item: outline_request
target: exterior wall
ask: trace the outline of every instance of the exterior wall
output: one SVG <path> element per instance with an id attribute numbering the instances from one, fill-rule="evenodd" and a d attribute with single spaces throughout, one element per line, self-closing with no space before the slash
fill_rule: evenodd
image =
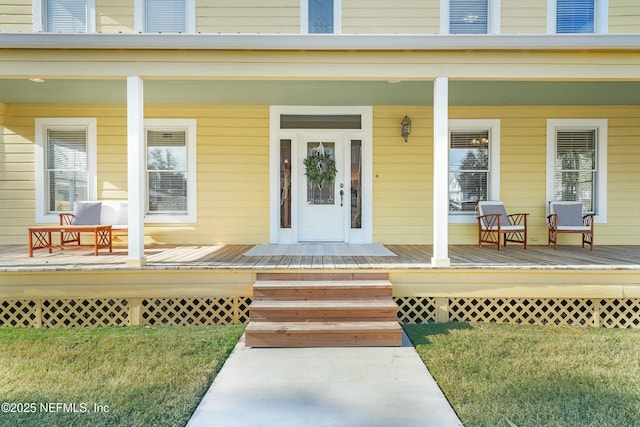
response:
<path id="1" fill-rule="evenodd" d="M 343 9 L 342 32 L 347 34 L 439 34 L 439 24 L 440 4 L 439 0 L 399 0 L 392 2 L 384 0 L 342 0 Z"/>
<path id="2" fill-rule="evenodd" d="M 547 2 L 542 0 L 535 1 L 527 0 L 510 0 L 501 2 L 501 25 L 500 34 L 545 34 L 547 30 Z"/>
<path id="3" fill-rule="evenodd" d="M 432 244 L 433 181 L 432 108 L 422 107 L 375 107 L 374 111 L 373 180 L 373 240 L 391 244 Z M 406 144 L 400 134 L 400 123 L 405 114 L 410 116 L 413 122 L 412 132 Z"/>
<path id="4" fill-rule="evenodd" d="M 267 2 L 252 0 L 203 0 L 196 3 L 196 32 L 205 33 L 300 33 L 300 0 L 276 0 Z"/>
<path id="5" fill-rule="evenodd" d="M 96 0 L 96 31 L 99 33 L 132 33 L 134 30 L 134 2 L 131 0 Z"/>
<path id="6" fill-rule="evenodd" d="M 0 3 L 0 32 L 33 32 L 32 13 L 32 0 L 11 0 Z"/>
<path id="7" fill-rule="evenodd" d="M 147 224 L 146 233 L 153 241 L 175 243 L 266 243 L 269 238 L 269 110 L 267 106 L 246 107 L 214 106 L 147 106 L 147 118 L 196 118 L 198 124 L 197 145 L 198 224 Z M 608 118 L 608 218 L 606 224 L 596 224 L 595 244 L 638 244 L 640 233 L 640 183 L 635 177 L 640 159 L 640 106 L 604 106 L 600 107 L 561 106 L 553 107 L 450 107 L 450 119 L 501 119 L 501 197 L 510 212 L 529 212 L 530 244 L 546 244 L 546 118 Z M 432 244 L 432 132 L 432 109 L 428 107 L 379 106 L 374 108 L 373 153 L 373 240 L 389 244 Z M 26 243 L 26 228 L 35 223 L 34 142 L 34 120 L 39 117 L 98 117 L 98 199 L 123 199 L 127 198 L 126 111 L 125 106 L 77 105 L 0 105 L 0 185 L 4 202 L 0 207 L 0 244 Z M 476 244 L 476 224 L 449 224 L 449 240 L 451 244 Z M 414 121 L 408 144 L 399 136 L 399 122 L 406 113 Z M 578 244 L 577 236 L 562 236 L 561 244 Z"/>
<path id="8" fill-rule="evenodd" d="M 148 106 L 145 110 L 147 118 L 194 118 L 198 120 L 197 151 L 198 224 L 181 224 L 145 225 L 146 233 L 153 241 L 175 243 L 267 243 L 269 234 L 269 173 L 268 169 L 269 147 L 269 107 L 156 107 Z M 26 227 L 35 224 L 34 141 L 34 124 L 37 117 L 98 117 L 98 199 L 127 199 L 127 171 L 126 110 L 125 106 L 73 105 L 21 105 L 6 107 L 3 152 L 5 158 L 2 164 L 4 202 L 0 207 L 0 244 L 26 243 Z"/>
<path id="9" fill-rule="evenodd" d="M 200 33 L 232 33 L 300 34 L 300 0 L 278 0 L 270 2 L 268 6 L 256 0 L 203 0 L 196 3 L 196 31 Z M 384 0 L 342 0 L 343 33 L 350 34 L 439 34 L 440 0 L 399 0 L 395 2 Z M 501 34 L 546 34 L 547 1 L 510 0 L 501 2 Z M 134 28 L 134 0 L 96 0 L 96 31 L 100 33 L 132 33 Z M 32 0 L 10 0 L 0 3 L 0 32 L 33 32 Z M 609 33 L 638 33 L 640 29 L 640 6 L 636 0 L 609 0 Z"/>
<path id="10" fill-rule="evenodd" d="M 609 0 L 609 33 L 636 33 L 640 32 L 640 3 L 635 0 Z"/>
<path id="11" fill-rule="evenodd" d="M 500 119 L 501 131 L 500 151 L 501 155 L 500 197 L 505 203 L 509 212 L 529 212 L 529 243 L 547 245 L 546 213 L 546 119 L 551 118 L 608 118 L 608 219 L 606 224 L 596 224 L 595 244 L 639 244 L 640 226 L 634 218 L 640 217 L 640 183 L 632 177 L 640 161 L 640 150 L 635 142 L 640 136 L 640 107 L 608 107 L 553 106 L 547 107 L 449 107 L 450 119 Z M 374 240 L 390 244 L 432 244 L 432 113 L 430 108 L 376 107 L 374 114 Z M 477 244 L 477 224 L 449 224 L 449 243 L 454 244 Z M 413 120 L 412 133 L 407 144 L 398 136 L 399 121 L 407 113 Z M 559 236 L 567 244 L 577 244 L 576 236 Z"/>

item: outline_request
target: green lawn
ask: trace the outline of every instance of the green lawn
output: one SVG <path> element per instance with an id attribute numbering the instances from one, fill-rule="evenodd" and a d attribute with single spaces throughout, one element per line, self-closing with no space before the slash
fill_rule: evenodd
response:
<path id="1" fill-rule="evenodd" d="M 569 327 L 450 323 L 452 324 L 404 325 L 407 334 L 465 426 L 568 426 L 573 427 L 640 426 L 640 330 L 604 329 Z"/>
<path id="2" fill-rule="evenodd" d="M 242 333 L 245 326 L 209 326 L 205 327 L 113 328 L 79 329 L 0 329 L 0 399 L 3 403 L 0 415 L 0 426 L 84 426 L 184 426 Z"/>

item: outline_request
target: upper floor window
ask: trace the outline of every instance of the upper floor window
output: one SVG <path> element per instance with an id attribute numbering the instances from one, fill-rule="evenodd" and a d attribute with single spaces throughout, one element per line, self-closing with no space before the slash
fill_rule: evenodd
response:
<path id="1" fill-rule="evenodd" d="M 441 34 L 494 34 L 499 32 L 500 22 L 500 0 L 440 0 L 441 12 Z"/>
<path id="2" fill-rule="evenodd" d="M 594 7 L 595 0 L 556 0 L 556 33 L 594 33 L 595 12 Z"/>
<path id="3" fill-rule="evenodd" d="M 301 32 L 311 34 L 334 34 L 341 33 L 341 20 L 342 0 L 301 0 Z"/>
<path id="4" fill-rule="evenodd" d="M 146 200 L 146 210 L 147 220 L 151 222 L 195 222 L 196 214 L 196 157 L 195 153 L 196 143 L 196 120 L 171 120 L 167 119 L 153 120 L 145 120 L 146 164 L 146 179 L 147 183 Z"/>
<path id="5" fill-rule="evenodd" d="M 75 201 L 96 200 L 96 165 L 97 161 L 96 150 L 96 119 L 70 119 L 36 119 L 36 218 L 38 222 L 58 222 L 57 213 L 73 211 Z"/>
<path id="6" fill-rule="evenodd" d="M 86 33 L 95 31 L 95 0 L 40 0 L 34 2 L 34 31 L 54 32 L 65 33 Z"/>
<path id="7" fill-rule="evenodd" d="M 450 34 L 488 34 L 488 0 L 450 0 L 450 8 L 449 12 L 450 20 Z"/>
<path id="8" fill-rule="evenodd" d="M 549 0 L 548 32 L 559 34 L 582 34 L 605 33 L 608 31 L 608 0 Z"/>
<path id="9" fill-rule="evenodd" d="M 449 204 L 450 222 L 468 222 L 475 221 L 474 215 L 477 202 L 481 200 L 497 200 L 499 196 L 499 120 L 450 120 L 449 145 Z"/>
<path id="10" fill-rule="evenodd" d="M 195 33 L 195 0 L 136 0 L 135 5 L 135 26 L 137 32 L 162 33 Z"/>
<path id="11" fill-rule="evenodd" d="M 596 213 L 596 221 L 603 222 L 606 217 L 607 121 L 587 119 L 569 120 L 547 120 L 547 196 L 549 201 L 581 201 L 586 212 Z"/>

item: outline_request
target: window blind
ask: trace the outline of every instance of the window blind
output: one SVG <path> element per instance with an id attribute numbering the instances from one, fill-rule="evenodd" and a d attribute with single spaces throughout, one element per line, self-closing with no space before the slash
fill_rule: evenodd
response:
<path id="1" fill-rule="evenodd" d="M 488 200 L 489 160 L 490 139 L 489 130 L 483 131 L 459 131 L 451 132 L 450 139 L 449 168 L 449 212 L 474 212 L 477 200 Z"/>
<path id="2" fill-rule="evenodd" d="M 488 34 L 488 0 L 450 0 L 450 34 Z"/>
<path id="3" fill-rule="evenodd" d="M 86 139 L 86 130 L 50 130 L 47 131 L 48 143 L 47 149 L 48 153 L 47 160 L 48 169 L 55 169 L 72 170 L 77 169 L 86 170 L 88 166 L 87 148 Z"/>
<path id="4" fill-rule="evenodd" d="M 145 17 L 146 15 L 145 32 L 155 32 L 182 33 L 186 32 L 186 23 L 187 13 L 186 0 L 146 0 Z"/>
<path id="5" fill-rule="evenodd" d="M 87 137 L 86 130 L 56 130 L 48 129 L 47 134 L 47 181 L 49 211 L 53 212 L 73 209 L 74 201 L 88 200 L 88 168 Z"/>
<path id="6" fill-rule="evenodd" d="M 595 0 L 556 0 L 556 31 L 558 34 L 567 33 L 594 33 L 594 26 Z"/>
<path id="7" fill-rule="evenodd" d="M 187 195 L 188 191 L 187 174 L 187 131 L 175 131 L 147 130 L 146 134 L 147 154 L 147 183 L 148 187 L 147 196 L 147 213 L 168 213 L 187 214 Z"/>
<path id="8" fill-rule="evenodd" d="M 51 32 L 71 32 L 75 33 L 88 31 L 87 24 L 87 4 L 86 0 L 45 0 L 46 4 L 45 13 L 46 13 L 45 26 L 46 31 Z"/>
<path id="9" fill-rule="evenodd" d="M 597 134 L 596 130 L 563 131 L 556 131 L 556 162 L 555 185 L 555 200 L 564 201 L 581 201 L 586 211 L 593 211 L 595 206 L 596 190 L 596 157 Z"/>

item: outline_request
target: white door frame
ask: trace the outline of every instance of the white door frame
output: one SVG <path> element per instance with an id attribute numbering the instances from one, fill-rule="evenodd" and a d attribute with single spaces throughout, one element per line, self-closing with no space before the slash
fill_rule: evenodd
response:
<path id="1" fill-rule="evenodd" d="M 285 139 L 291 140 L 291 158 L 296 159 L 298 155 L 298 143 L 302 136 L 340 133 L 344 136 L 345 146 L 345 163 L 350 165 L 350 151 L 348 141 L 353 140 L 361 140 L 362 147 L 362 229 L 351 229 L 348 215 L 345 216 L 345 243 L 372 243 L 372 205 L 372 158 L 372 107 L 368 106 L 360 107 L 326 107 L 272 106 L 270 110 L 270 227 L 270 243 L 297 243 L 299 234 L 297 220 L 297 200 L 293 199 L 291 205 L 291 215 L 292 221 L 291 228 L 286 229 L 280 228 L 280 140 Z M 361 116 L 361 129 L 357 130 L 295 129 L 280 130 L 280 118 L 281 114 L 305 114 L 332 115 L 347 114 Z M 292 197 L 297 197 L 297 180 L 292 179 L 290 193 Z M 350 184 L 345 183 L 346 203 L 350 203 Z M 291 177 L 296 176 L 296 171 L 292 170 Z"/>

